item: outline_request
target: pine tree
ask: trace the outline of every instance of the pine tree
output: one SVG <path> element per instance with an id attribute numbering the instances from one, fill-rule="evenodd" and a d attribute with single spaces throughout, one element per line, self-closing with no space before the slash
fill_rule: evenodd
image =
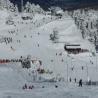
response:
<path id="1" fill-rule="evenodd" d="M 31 11 L 30 7 L 31 9 L 31 5 L 30 2 L 27 2 L 25 6 L 25 9 L 24 9 L 26 13 L 30 13 Z"/>
<path id="2" fill-rule="evenodd" d="M 18 7 L 19 6 L 15 5 L 15 12 L 18 13 Z"/>

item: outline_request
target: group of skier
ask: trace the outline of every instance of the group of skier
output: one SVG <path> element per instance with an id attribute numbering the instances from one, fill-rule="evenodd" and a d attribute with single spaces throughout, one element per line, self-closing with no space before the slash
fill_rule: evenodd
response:
<path id="1" fill-rule="evenodd" d="M 25 85 L 21 88 L 24 90 L 28 89 L 31 90 L 35 87 L 33 85 L 29 85 L 29 87 L 25 82 Z M 82 87 L 83 83 L 82 79 L 80 79 L 78 83 L 79 83 L 79 87 Z M 55 85 L 55 88 L 58 88 L 58 85 Z M 42 86 L 42 88 L 45 88 L 45 86 Z M 74 79 L 75 81 L 76 84 L 76 78 Z M 71 79 L 70 77 L 70 81 L 71 83 Z"/>
<path id="2" fill-rule="evenodd" d="M 82 79 L 80 79 L 78 83 L 80 88 L 81 86 L 82 88 L 83 83 Z M 71 76 L 69 79 L 69 82 L 72 82 Z M 77 81 L 76 77 L 74 80 L 75 84 Z"/>
<path id="3" fill-rule="evenodd" d="M 26 83 L 25 84 L 22 88 L 23 90 L 28 89 L 33 89 L 35 87 L 32 85 L 28 86 Z"/>

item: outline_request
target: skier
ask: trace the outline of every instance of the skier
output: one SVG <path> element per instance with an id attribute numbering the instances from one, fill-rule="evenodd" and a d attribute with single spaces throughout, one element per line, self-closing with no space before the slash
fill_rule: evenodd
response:
<path id="1" fill-rule="evenodd" d="M 74 80 L 76 84 L 76 77 Z"/>
<path id="2" fill-rule="evenodd" d="M 38 46 L 39 48 L 39 43 Z"/>
<path id="3" fill-rule="evenodd" d="M 82 67 L 82 71 L 84 69 L 83 65 Z"/>
<path id="4" fill-rule="evenodd" d="M 32 86 L 29 86 L 29 89 L 33 89 L 34 88 L 33 84 Z"/>
<path id="5" fill-rule="evenodd" d="M 83 87 L 82 86 L 83 82 L 82 84 L 82 79 L 80 79 L 79 82 L 79 87 Z"/>
<path id="6" fill-rule="evenodd" d="M 53 62 L 53 60 L 50 61 Z"/>
<path id="7" fill-rule="evenodd" d="M 71 83 L 71 76 L 69 80 Z"/>
<path id="8" fill-rule="evenodd" d="M 23 89 L 27 89 L 27 84 L 25 82 L 25 86 L 24 84 Z"/>
<path id="9" fill-rule="evenodd" d="M 61 61 L 64 62 L 63 58 Z"/>
<path id="10" fill-rule="evenodd" d="M 42 86 L 42 88 L 45 88 L 45 86 Z"/>
<path id="11" fill-rule="evenodd" d="M 58 88 L 57 84 L 56 86 L 55 84 L 55 88 Z"/>

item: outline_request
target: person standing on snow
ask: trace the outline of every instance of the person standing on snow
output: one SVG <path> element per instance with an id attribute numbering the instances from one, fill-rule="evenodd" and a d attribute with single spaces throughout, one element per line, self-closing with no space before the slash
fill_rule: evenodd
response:
<path id="1" fill-rule="evenodd" d="M 79 87 L 82 87 L 83 81 L 82 83 L 82 79 L 80 79 L 79 82 Z"/>
<path id="2" fill-rule="evenodd" d="M 74 79 L 75 83 L 77 82 L 76 78 Z"/>
<path id="3" fill-rule="evenodd" d="M 71 76 L 69 80 L 71 82 L 72 81 L 71 78 Z"/>

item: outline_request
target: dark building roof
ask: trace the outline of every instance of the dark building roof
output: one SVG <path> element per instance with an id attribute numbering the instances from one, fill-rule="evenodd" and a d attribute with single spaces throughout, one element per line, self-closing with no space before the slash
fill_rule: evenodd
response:
<path id="1" fill-rule="evenodd" d="M 81 49 L 81 46 L 77 44 L 72 44 L 74 45 L 65 45 L 65 48 L 68 49 Z"/>

